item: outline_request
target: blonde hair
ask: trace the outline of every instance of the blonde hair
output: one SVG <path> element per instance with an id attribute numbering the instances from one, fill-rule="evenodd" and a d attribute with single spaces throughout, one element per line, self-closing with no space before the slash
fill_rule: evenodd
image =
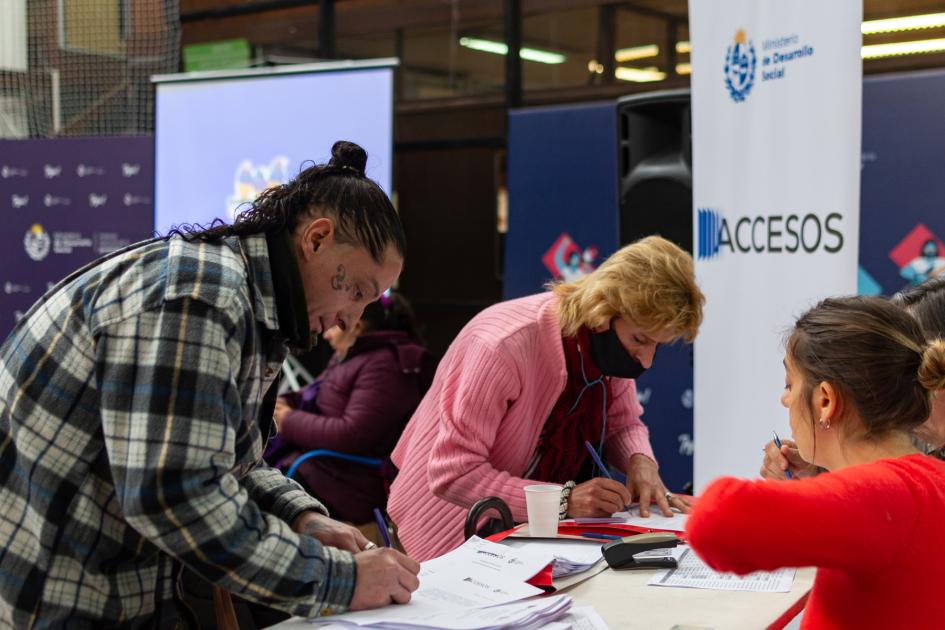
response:
<path id="1" fill-rule="evenodd" d="M 553 283 L 548 286 L 559 297 L 558 316 L 563 336 L 575 335 L 582 325 L 592 329 L 605 326 L 616 317 L 626 317 L 649 334 L 667 330 L 675 337 L 690 342 L 695 338 L 702 320 L 702 309 L 705 299 L 695 281 L 692 256 L 663 237 L 649 236 L 624 247 L 612 255 L 590 274 L 572 282 Z"/>

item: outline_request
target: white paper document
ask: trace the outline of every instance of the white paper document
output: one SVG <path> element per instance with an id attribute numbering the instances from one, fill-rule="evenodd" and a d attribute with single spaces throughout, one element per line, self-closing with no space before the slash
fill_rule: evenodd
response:
<path id="1" fill-rule="evenodd" d="M 293 623 L 316 625 L 322 630 L 337 630 L 358 627 L 382 628 L 392 630 L 431 630 L 435 629 L 450 630 L 566 630 L 572 626 L 562 620 L 571 609 L 571 597 L 561 595 L 482 609 L 463 609 L 443 610 L 438 613 L 401 619 L 387 619 L 373 623 L 351 622 L 348 614 Z M 301 629 L 303 625 L 290 625 L 280 624 L 280 630 Z M 400 608 L 407 609 L 409 604 Z M 389 610 L 395 607 L 378 610 Z"/>
<path id="2" fill-rule="evenodd" d="M 571 630 L 609 630 L 608 626 L 592 606 L 582 606 L 578 607 L 572 607 L 568 614 L 561 618 L 561 623 L 570 624 Z"/>
<path id="3" fill-rule="evenodd" d="M 795 569 L 787 568 L 769 572 L 761 571 L 742 576 L 729 573 L 719 573 L 710 568 L 688 547 L 683 547 L 678 560 L 678 568 L 659 571 L 647 583 L 653 586 L 662 586 L 722 590 L 761 592 L 789 592 L 795 576 Z"/>
<path id="4" fill-rule="evenodd" d="M 635 504 L 627 511 L 615 513 L 613 518 L 621 518 L 623 523 L 640 527 L 662 530 L 666 530 L 680 532 L 684 531 L 688 515 L 673 509 L 674 514 L 670 517 L 665 517 L 656 505 L 650 507 L 650 517 L 641 517 L 639 510 L 639 505 Z"/>
<path id="5" fill-rule="evenodd" d="M 456 549 L 444 555 L 422 563 L 419 575 L 422 587 L 425 577 L 432 576 L 438 577 L 443 576 L 465 577 L 471 573 L 481 577 L 498 576 L 523 582 L 534 576 L 554 560 L 552 551 L 538 547 L 513 547 L 488 541 L 475 536 Z"/>
<path id="6" fill-rule="evenodd" d="M 531 628 L 532 617 L 539 617 L 545 626 L 565 613 L 570 606 L 570 600 L 547 598 L 510 606 L 506 605 L 544 592 L 524 582 L 553 561 L 553 555 L 547 551 L 511 548 L 474 537 L 459 548 L 438 558 L 422 563 L 419 575 L 420 585 L 408 604 L 389 606 L 374 610 L 353 612 L 324 618 L 311 619 L 308 623 L 335 627 L 339 625 L 380 628 L 445 628 L 449 630 L 481 630 L 487 628 Z"/>
<path id="7" fill-rule="evenodd" d="M 559 578 L 580 573 L 589 569 L 603 560 L 601 549 L 602 542 L 591 540 L 584 541 L 571 539 L 540 539 L 532 540 L 525 538 L 506 538 L 502 544 L 518 549 L 533 550 L 552 554 L 554 558 L 553 567 L 553 578 Z"/>

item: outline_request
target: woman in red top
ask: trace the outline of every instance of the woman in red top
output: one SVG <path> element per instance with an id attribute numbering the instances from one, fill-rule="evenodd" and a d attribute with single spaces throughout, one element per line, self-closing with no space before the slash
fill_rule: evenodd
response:
<path id="1" fill-rule="evenodd" d="M 895 295 L 891 300 L 893 304 L 904 309 L 918 321 L 927 339 L 945 338 L 945 277 L 939 276 Z M 786 479 L 785 471 L 789 469 L 793 478 L 810 477 L 821 472 L 819 468 L 800 458 L 796 445 L 791 440 L 783 439 L 780 447 L 773 442 L 766 443 L 764 459 L 760 472 L 761 476 L 768 479 Z M 929 454 L 945 460 L 945 391 L 933 392 L 930 417 L 916 428 L 914 434 L 919 446 Z"/>
<path id="2" fill-rule="evenodd" d="M 802 458 L 833 473 L 795 481 L 749 481 L 730 478 L 717 479 L 704 491 L 687 523 L 690 545 L 714 569 L 740 573 L 794 566 L 818 566 L 816 578 L 801 628 L 941 628 L 945 604 L 940 591 L 945 578 L 945 542 L 940 528 L 945 519 L 945 463 L 919 454 L 910 433 L 930 416 L 930 392 L 945 388 L 945 342 L 938 339 L 927 344 L 918 323 L 907 312 L 880 298 L 857 297 L 825 300 L 798 320 L 788 340 L 785 359 L 786 385 L 780 401 L 789 411 L 791 429 Z"/>

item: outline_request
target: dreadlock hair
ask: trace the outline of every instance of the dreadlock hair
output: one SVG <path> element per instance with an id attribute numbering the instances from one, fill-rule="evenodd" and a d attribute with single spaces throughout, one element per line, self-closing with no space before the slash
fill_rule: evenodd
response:
<path id="1" fill-rule="evenodd" d="M 390 200 L 377 183 L 365 176 L 366 152 L 357 144 L 345 141 L 334 142 L 328 164 L 310 166 L 304 169 L 289 183 L 268 189 L 258 196 L 248 209 L 240 212 L 232 225 L 216 219 L 207 226 L 183 224 L 172 228 L 164 238 L 179 236 L 187 240 L 215 241 L 231 236 L 242 236 L 286 230 L 291 234 L 303 220 L 325 217 L 334 220 L 337 243 L 364 246 L 376 262 L 381 263 L 387 247 L 393 245 L 402 258 L 405 254 L 406 242 L 403 226 Z"/>

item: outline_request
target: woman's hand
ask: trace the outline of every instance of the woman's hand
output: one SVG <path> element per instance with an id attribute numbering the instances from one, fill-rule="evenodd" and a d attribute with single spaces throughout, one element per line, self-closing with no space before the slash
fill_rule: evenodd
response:
<path id="1" fill-rule="evenodd" d="M 651 501 L 655 501 L 664 516 L 669 517 L 674 515 L 670 508 L 673 507 L 684 513 L 690 513 L 691 506 L 688 500 L 671 494 L 661 480 L 656 462 L 645 455 L 638 453 L 631 456 L 628 466 L 627 477 L 627 488 L 635 500 L 639 501 L 640 516 L 649 517 Z"/>
<path id="2" fill-rule="evenodd" d="M 783 438 L 780 450 L 772 440 L 764 446 L 764 460 L 760 472 L 762 477 L 768 479 L 786 479 L 785 471 L 790 467 L 792 478 L 814 477 L 819 472 L 816 466 L 807 462 L 800 457 L 796 443 Z"/>
<path id="3" fill-rule="evenodd" d="M 294 410 L 282 397 L 277 397 L 273 414 L 273 420 L 275 424 L 277 432 L 281 432 L 282 422 L 287 414 Z"/>
<path id="4" fill-rule="evenodd" d="M 568 517 L 607 517 L 616 512 L 624 511 L 626 505 L 630 504 L 630 494 L 624 485 L 614 480 L 598 477 L 573 487 L 568 500 Z"/>

